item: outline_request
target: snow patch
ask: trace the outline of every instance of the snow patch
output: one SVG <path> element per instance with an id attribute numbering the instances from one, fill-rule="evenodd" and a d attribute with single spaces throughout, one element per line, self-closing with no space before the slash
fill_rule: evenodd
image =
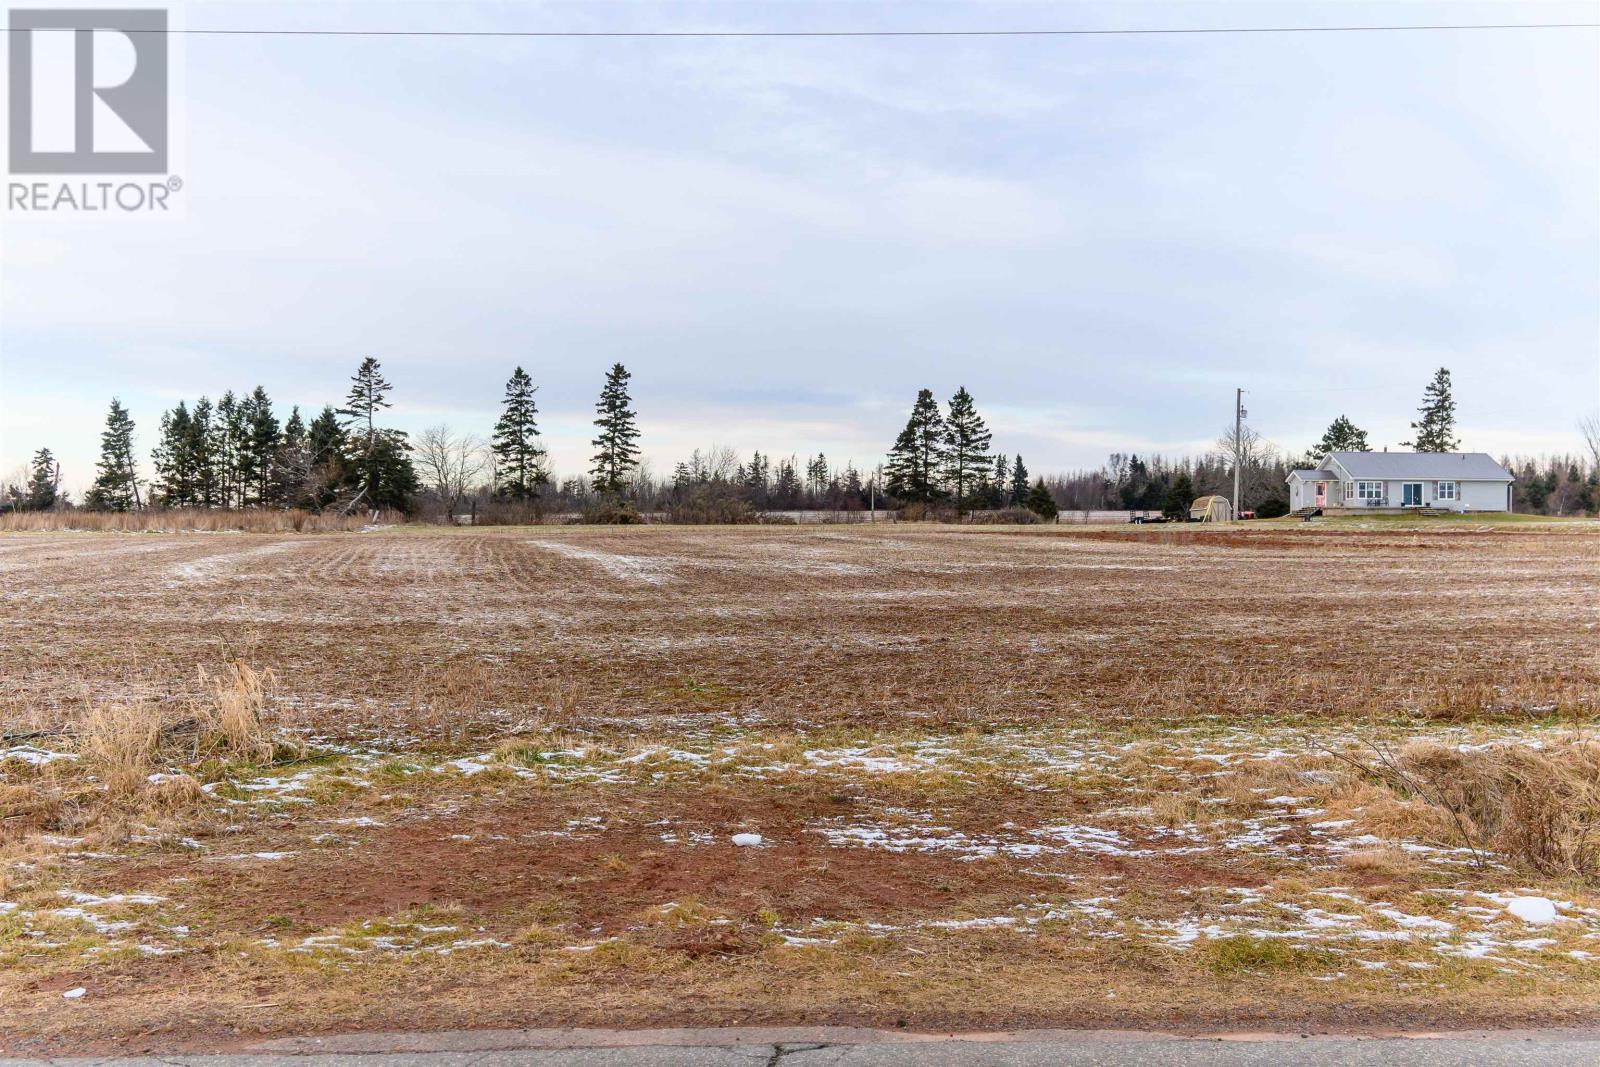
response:
<path id="1" fill-rule="evenodd" d="M 1511 899 L 1505 906 L 1506 912 L 1528 924 L 1539 925 L 1547 924 L 1557 921 L 1558 914 L 1555 904 L 1547 898 L 1534 896 L 1523 896 Z"/>

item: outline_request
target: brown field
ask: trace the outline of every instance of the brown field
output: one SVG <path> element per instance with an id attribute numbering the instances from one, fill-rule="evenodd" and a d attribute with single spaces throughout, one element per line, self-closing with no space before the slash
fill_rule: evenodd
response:
<path id="1" fill-rule="evenodd" d="M 266 1035 L 357 1029 L 831 1021 L 930 1028 L 1022 1026 L 1448 1025 L 1600 1018 L 1600 745 L 1590 739 L 1600 700 L 1600 525 L 1439 523 L 1190 529 L 831 527 L 422 529 L 286 534 L 16 533 L 0 537 L 5 664 L 0 763 L 0 1045 L 9 1050 L 236 1047 Z M 1556 921 L 1532 925 L 1505 910 L 1520 895 L 1554 901 Z"/>

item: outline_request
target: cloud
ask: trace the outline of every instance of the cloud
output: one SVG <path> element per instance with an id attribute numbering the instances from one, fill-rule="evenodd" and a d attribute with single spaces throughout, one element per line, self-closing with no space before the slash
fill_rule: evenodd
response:
<path id="1" fill-rule="evenodd" d="M 945 397 L 965 383 L 995 426 L 997 450 L 1025 453 L 1033 470 L 1095 465 L 1110 451 L 1170 452 L 1205 445 L 1230 416 L 1233 387 L 1248 387 L 1253 421 L 1284 448 L 1303 448 L 1337 413 L 1399 437 L 1434 366 L 1453 368 L 1466 436 L 1517 452 L 1557 447 L 1600 389 L 1599 113 L 1592 35 L 1321 35 L 1316 37 L 785 41 L 189 40 L 186 217 L 135 227 L 0 219 L 0 470 L 49 443 L 78 483 L 87 483 L 106 401 L 120 393 L 150 446 L 160 410 L 180 397 L 263 384 L 284 407 L 338 401 L 359 358 L 376 354 L 396 383 L 397 419 L 412 429 L 440 419 L 486 434 L 512 365 L 534 374 L 558 466 L 584 465 L 592 400 L 610 362 L 633 368 L 648 450 L 663 470 L 697 444 L 876 461 L 922 385 Z M 811 8 L 519 7 L 518 25 L 794 24 L 822 17 Z M 507 9 L 376 5 L 306 8 L 208 9 L 215 20 L 505 25 Z M 827 14 L 853 23 L 971 21 L 971 11 L 845 8 Z M 1195 9 L 1086 7 L 1061 21 L 1195 20 Z M 1038 23 L 1038 9 L 995 5 L 983 21 Z M 1215 6 L 1204 22 L 1251 21 L 1258 9 Z"/>

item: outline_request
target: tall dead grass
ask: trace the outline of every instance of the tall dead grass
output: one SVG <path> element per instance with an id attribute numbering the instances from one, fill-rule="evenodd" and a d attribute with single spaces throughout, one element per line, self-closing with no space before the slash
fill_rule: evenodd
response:
<path id="1" fill-rule="evenodd" d="M 348 515 L 291 510 L 146 509 L 134 512 L 98 512 L 74 510 L 12 512 L 0 516 L 0 532 L 82 531 L 140 533 L 205 532 L 250 532 L 273 533 L 306 532 L 344 532 L 360 530 L 374 521 L 369 512 Z M 392 512 L 381 512 L 376 520 L 379 524 L 390 525 L 405 522 L 405 516 Z"/>
<path id="2" fill-rule="evenodd" d="M 81 767 L 100 781 L 112 797 L 124 797 L 136 792 L 156 770 L 156 757 L 165 723 L 162 713 L 154 705 L 142 704 L 97 708 L 90 712 L 78 733 L 78 753 Z"/>
<path id="3" fill-rule="evenodd" d="M 217 755 L 265 763 L 272 758 L 277 747 L 268 719 L 268 690 L 275 680 L 271 670 L 259 670 L 249 663 L 237 660 L 227 664 L 216 676 L 201 671 L 202 682 L 208 689 L 208 701 L 193 704 L 197 754 Z"/>
<path id="4" fill-rule="evenodd" d="M 1380 742 L 1370 743 L 1365 755 L 1340 754 L 1336 757 L 1357 770 L 1364 780 L 1382 787 L 1404 804 L 1422 804 L 1419 816 L 1481 857 L 1492 851 L 1540 874 L 1600 883 L 1600 741 L 1572 736 L 1535 747 L 1510 743 L 1465 749 L 1433 741 L 1414 741 L 1396 750 Z M 1385 814 L 1368 805 L 1367 816 Z"/>
<path id="5" fill-rule="evenodd" d="M 269 697 L 274 675 L 243 661 L 233 661 L 214 674 L 201 672 L 206 698 L 175 708 L 144 701 L 92 708 L 76 727 L 63 734 L 77 759 L 56 760 L 25 771 L 16 782 L 0 783 L 0 837 L 35 830 L 79 833 L 96 827 L 105 832 L 193 812 L 204 795 L 199 777 L 208 763 L 242 761 L 261 763 L 303 755 L 303 746 L 277 732 Z"/>

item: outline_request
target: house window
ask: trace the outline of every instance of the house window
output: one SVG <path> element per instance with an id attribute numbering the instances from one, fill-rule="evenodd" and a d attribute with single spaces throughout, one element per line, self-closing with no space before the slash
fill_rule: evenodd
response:
<path id="1" fill-rule="evenodd" d="M 1440 481 L 1438 484 L 1437 499 L 1441 501 L 1453 501 L 1457 499 L 1457 486 L 1455 481 Z"/>
<path id="2" fill-rule="evenodd" d="M 1355 488 L 1354 483 L 1346 480 L 1343 484 L 1343 496 L 1345 500 L 1354 499 Z"/>
<path id="3" fill-rule="evenodd" d="M 1383 497 L 1383 481 L 1361 481 L 1356 484 L 1357 497 L 1364 501 L 1380 501 Z"/>

